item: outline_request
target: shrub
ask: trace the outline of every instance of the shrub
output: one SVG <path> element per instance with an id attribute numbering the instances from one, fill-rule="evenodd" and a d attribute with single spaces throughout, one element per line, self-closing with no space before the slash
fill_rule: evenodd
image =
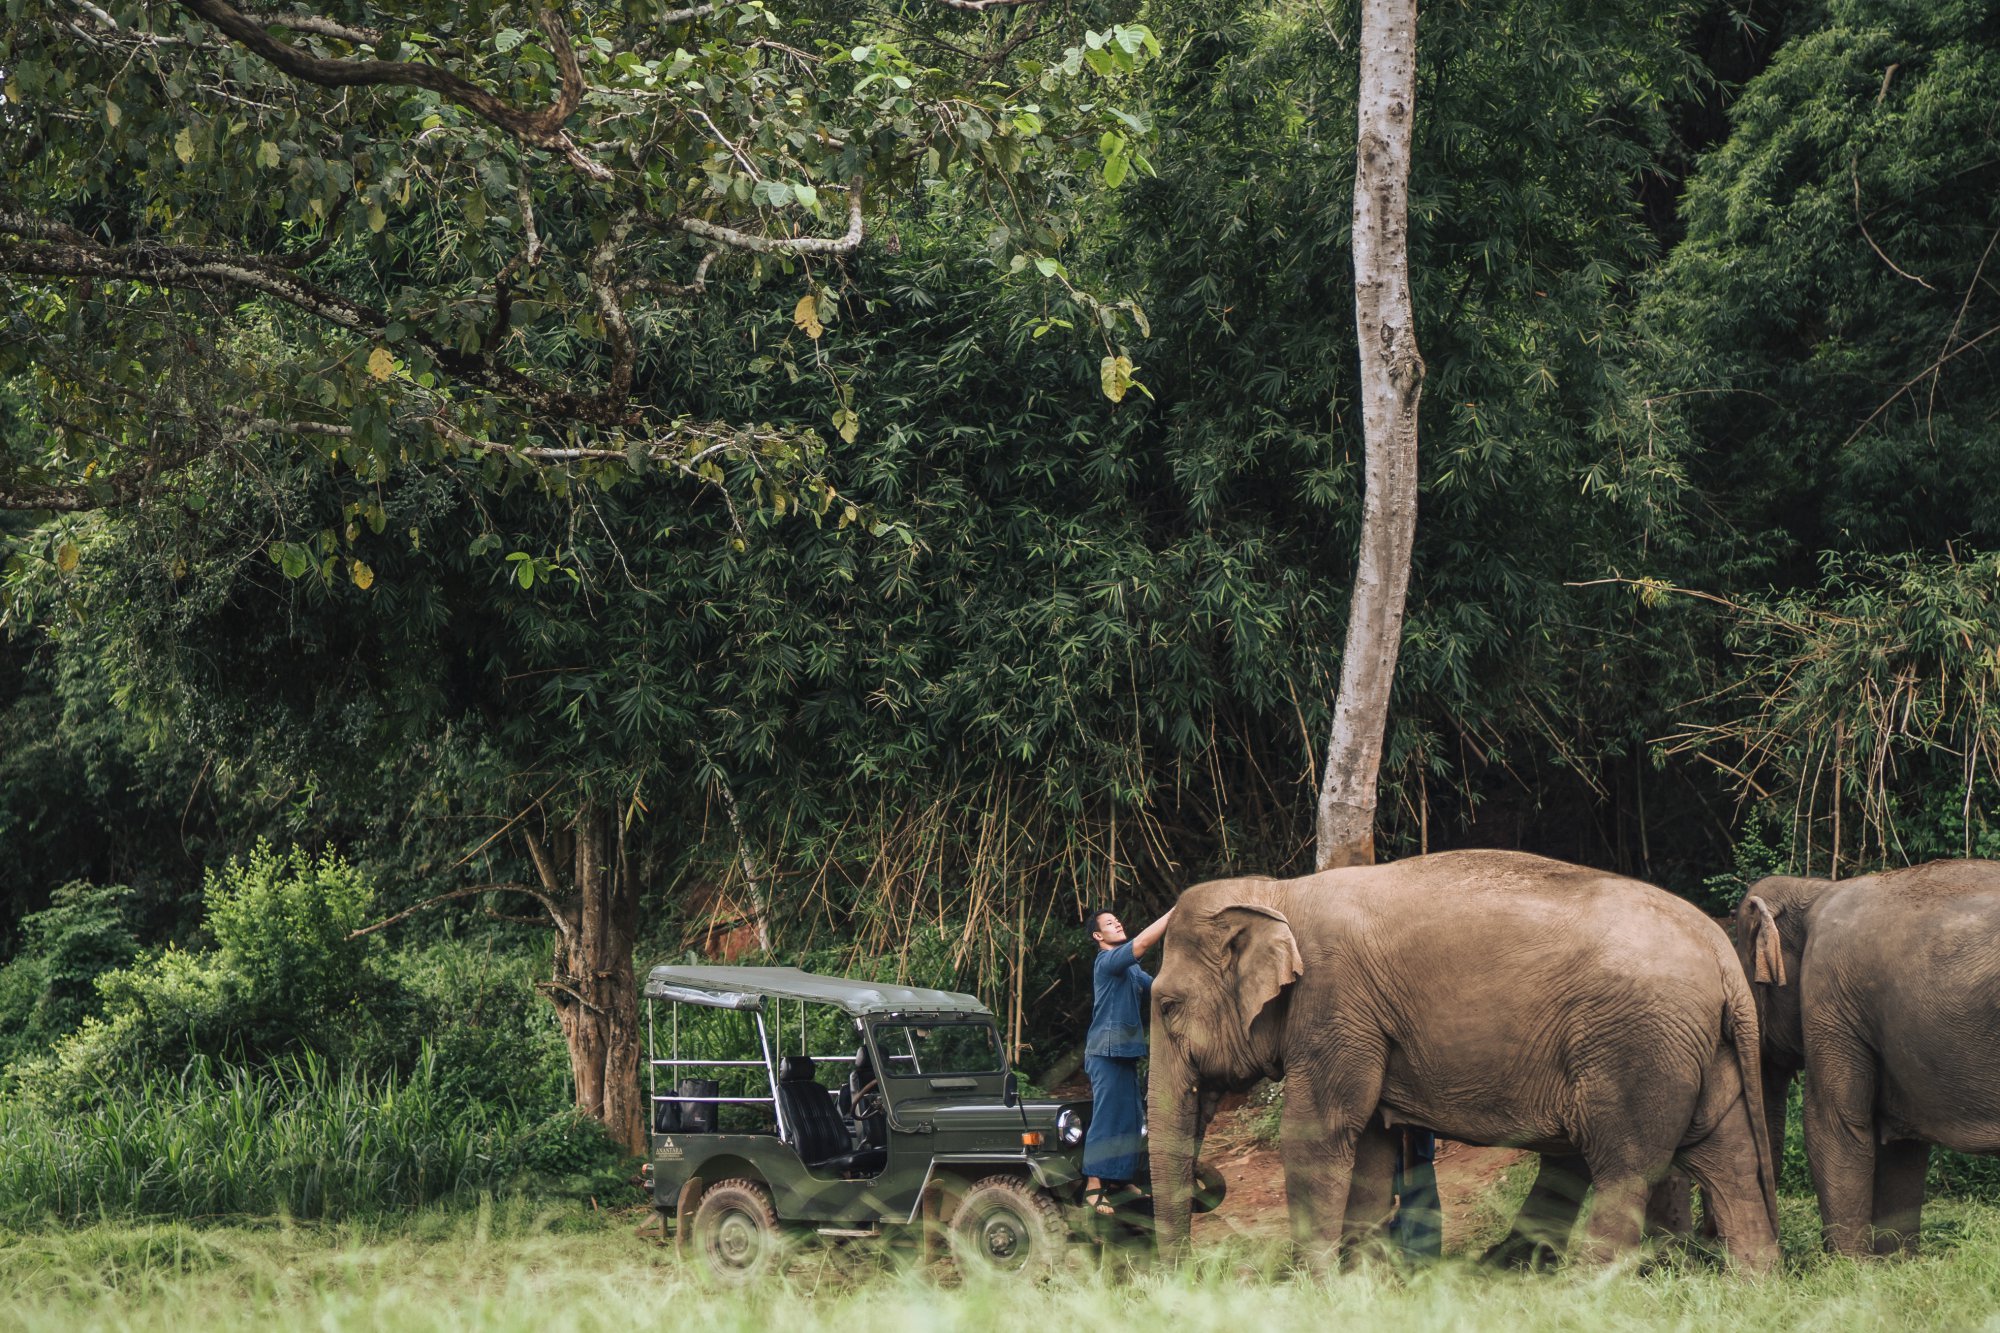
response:
<path id="1" fill-rule="evenodd" d="M 129 963 L 140 948 L 125 919 L 132 892 L 123 885 L 101 886 L 75 880 L 54 890 L 50 908 L 27 916 L 22 923 L 23 944 L 19 952 L 0 969 L 0 1068 L 46 1050 L 52 1043 L 74 1031 L 100 1007 L 95 983 L 100 975 Z"/>
<path id="2" fill-rule="evenodd" d="M 552 1007 L 537 994 L 532 983 L 547 970 L 546 952 L 499 952 L 458 940 L 441 940 L 380 956 L 383 984 L 374 991 L 367 1010 L 371 1025 L 351 1049 L 351 1058 L 370 1070 L 409 1069 L 421 1049 L 432 1052 L 440 1079 L 466 1097 L 496 1105 L 507 1104 L 527 1112 L 556 1113 L 570 1104 L 570 1074 L 566 1048 Z"/>
<path id="3" fill-rule="evenodd" d="M 348 938 L 351 932 L 366 923 L 375 895 L 363 876 L 329 848 L 315 859 L 297 847 L 282 857 L 261 839 L 245 860 L 232 859 L 220 874 L 209 871 L 203 892 L 207 926 L 216 940 L 228 984 L 246 1008 L 262 1016 L 295 1015 L 307 1021 L 323 1020 L 351 1007 L 364 982 L 367 942 Z"/>
<path id="4" fill-rule="evenodd" d="M 260 1070 L 197 1058 L 176 1075 L 157 1073 L 104 1088 L 87 1110 L 63 1113 L 20 1101 L 0 1106 L 0 1222 L 15 1225 L 141 1215 L 287 1214 L 305 1219 L 392 1211 L 496 1188 L 552 1156 L 564 1175 L 583 1148 L 565 1156 L 555 1148 L 571 1130 L 542 1131 L 537 1119 L 460 1097 L 440 1081 L 434 1056 L 426 1052 L 409 1075 L 373 1078 L 306 1051 Z"/>
<path id="5" fill-rule="evenodd" d="M 281 857 L 261 841 L 248 857 L 208 876 L 203 899 L 214 949 L 186 950 L 171 946 L 95 977 L 101 1009 L 41 1058 L 24 1058 L 15 1070 L 22 1089 L 46 1104 L 80 1108 L 98 1102 L 107 1073 L 179 1068 L 198 1056 L 256 1062 L 303 1049 L 342 1056 L 365 1038 L 375 1023 L 369 999 L 378 999 L 386 984 L 370 967 L 367 941 L 347 937 L 365 918 L 373 896 L 362 876 L 330 850 L 314 858 L 297 849 Z"/>

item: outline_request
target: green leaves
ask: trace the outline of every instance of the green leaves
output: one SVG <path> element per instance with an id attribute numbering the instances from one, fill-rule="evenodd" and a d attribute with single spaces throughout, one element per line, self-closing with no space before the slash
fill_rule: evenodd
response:
<path id="1" fill-rule="evenodd" d="M 296 74 L 176 10 L 29 24 L 5 53 L 7 95 L 30 107 L 102 107 L 102 117 L 37 119 L 40 151 L 8 193 L 51 227 L 75 226 L 113 251 L 89 271 L 148 270 L 100 282 L 90 330 L 68 321 L 67 280 L 34 270 L 6 288 L 10 306 L 50 303 L 35 346 L 19 352 L 67 406 L 49 457 L 60 471 L 87 440 L 115 440 L 109 471 L 143 479 L 152 456 L 197 456 L 202 404 L 228 402 L 254 420 L 300 422 L 286 438 L 359 475 L 377 475 L 391 460 L 462 465 L 475 454 L 494 485 L 532 479 L 560 494 L 581 470 L 604 482 L 658 465 L 627 441 L 671 435 L 683 409 L 663 381 L 658 307 L 688 308 L 728 282 L 760 283 L 847 250 L 849 218 L 890 245 L 907 199 L 943 188 L 990 211 L 1046 256 L 1061 250 L 1060 229 L 1045 224 L 1085 172 L 1116 184 L 1149 170 L 1137 74 L 1161 47 L 1143 25 L 968 36 L 962 17 L 938 5 L 898 18 L 815 5 L 781 13 L 754 2 L 664 24 L 666 2 L 487 12 L 422 0 L 377 41 L 278 27 L 282 40 L 323 60 L 354 61 L 326 84 L 316 66 Z M 845 382 L 828 331 L 840 296 L 824 281 L 811 310 L 795 309 L 795 327 L 821 347 L 808 366 L 786 357 L 787 372 Z M 192 254 L 215 269 L 198 279 L 230 294 L 206 323 L 177 294 Z M 535 118 L 563 100 L 563 45 L 575 52 L 587 87 L 557 134 Z M 830 437 L 854 445 L 868 405 L 848 392 L 833 409 Z M 142 79 L 127 47 L 146 50 Z M 695 247 L 683 225 L 709 227 Z M 735 439 L 733 422 L 702 427 Z M 124 423 L 153 421 L 143 438 Z"/>
<path id="2" fill-rule="evenodd" d="M 273 562 L 278 565 L 287 579 L 297 579 L 302 577 L 313 564 L 309 549 L 302 543 L 283 541 L 273 541 L 268 548 L 268 553 Z"/>

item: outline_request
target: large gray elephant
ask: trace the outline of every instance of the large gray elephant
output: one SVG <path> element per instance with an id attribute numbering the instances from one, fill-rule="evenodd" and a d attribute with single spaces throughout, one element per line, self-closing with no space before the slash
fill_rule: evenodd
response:
<path id="1" fill-rule="evenodd" d="M 1805 1143 L 1829 1248 L 1850 1255 L 1916 1251 L 1930 1145 L 1971 1153 L 2000 1154 L 2000 861 L 1940 861 L 1842 881 L 1772 876 L 1753 884 L 1737 911 L 1740 960 L 1757 993 L 1763 1037 L 1763 1095 L 1774 1153 L 1781 1151 L 1788 1083 L 1803 1070 Z"/>
<path id="2" fill-rule="evenodd" d="M 1287 1078 L 1280 1139 L 1294 1233 L 1315 1265 L 1376 1230 L 1388 1211 L 1394 1126 L 1418 1125 L 1467 1143 L 1512 1145 L 1586 1160 L 1599 1194 L 1581 1245 L 1587 1258 L 1617 1255 L 1638 1245 L 1648 1186 L 1680 1162 L 1703 1184 L 1733 1260 L 1761 1272 L 1777 1258 L 1774 1179 L 1755 1070 L 1758 1040 L 1755 1004 L 1725 934 L 1690 904 L 1640 882 L 1518 852 L 1465 850 L 1287 880 L 1244 878 L 1204 883 L 1183 893 L 1166 936 L 1155 986 L 1149 1128 L 1156 1215 L 1162 1252 L 1171 1258 L 1186 1245 L 1193 1162 L 1215 1098 L 1264 1078 Z"/>

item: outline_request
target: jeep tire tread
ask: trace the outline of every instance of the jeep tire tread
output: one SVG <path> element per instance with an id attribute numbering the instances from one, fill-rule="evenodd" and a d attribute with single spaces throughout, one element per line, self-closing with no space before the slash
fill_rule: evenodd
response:
<path id="1" fill-rule="evenodd" d="M 1067 1251 L 1069 1231 L 1055 1200 L 1022 1178 L 996 1174 L 977 1181 L 962 1195 L 951 1217 L 951 1238 L 962 1272 L 997 1276 L 1038 1275 L 1056 1268 Z"/>
<path id="2" fill-rule="evenodd" d="M 692 1219 L 692 1249 L 704 1268 L 716 1280 L 733 1285 L 747 1285 L 773 1275 L 781 1268 L 784 1240 L 769 1190 L 763 1185 L 748 1179 L 726 1179 L 706 1189 Z"/>

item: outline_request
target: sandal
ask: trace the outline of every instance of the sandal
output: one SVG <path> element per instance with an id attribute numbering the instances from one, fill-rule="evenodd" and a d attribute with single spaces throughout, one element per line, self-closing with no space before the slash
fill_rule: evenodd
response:
<path id="1" fill-rule="evenodd" d="M 1100 1187 L 1086 1191 L 1083 1197 L 1083 1203 L 1099 1216 L 1109 1217 L 1115 1215 L 1117 1210 L 1107 1197 L 1112 1192 L 1101 1185 Z"/>

